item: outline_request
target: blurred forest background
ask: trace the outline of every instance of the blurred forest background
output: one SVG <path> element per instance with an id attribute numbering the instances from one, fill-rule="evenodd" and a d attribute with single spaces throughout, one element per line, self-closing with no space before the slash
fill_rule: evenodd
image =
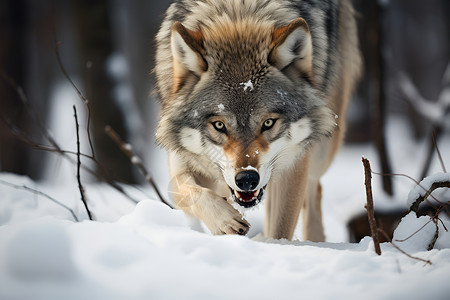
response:
<path id="1" fill-rule="evenodd" d="M 36 180 L 58 180 L 58 163 L 51 162 L 55 154 L 34 149 L 29 142 L 23 142 L 24 136 L 39 144 L 50 145 L 38 122 L 42 122 L 63 148 L 75 148 L 75 138 L 72 102 L 80 104 L 76 94 L 63 74 L 56 58 L 55 51 L 57 43 L 63 66 L 90 103 L 92 120 L 91 127 L 96 157 L 114 179 L 125 183 L 138 183 L 142 180 L 133 169 L 129 161 L 104 132 L 105 125 L 111 125 L 123 139 L 131 143 L 157 181 L 160 174 L 167 175 L 167 170 L 161 170 L 161 160 L 165 159 L 164 153 L 154 145 L 154 134 L 158 113 L 158 102 L 152 91 L 154 56 L 154 38 L 165 11 L 172 1 L 166 0 L 91 1 L 87 0 L 60 1 L 2 0 L 0 7 L 0 171 L 27 175 Z M 365 74 L 347 116 L 349 124 L 347 143 L 373 143 L 378 146 L 383 169 L 389 171 L 389 153 L 384 156 L 383 128 L 386 116 L 402 115 L 412 128 L 416 139 L 430 139 L 432 130 L 439 133 L 449 129 L 449 106 L 441 105 L 441 114 L 424 114 L 410 97 L 416 91 L 424 98 L 437 103 L 445 87 L 450 87 L 450 80 L 444 76 L 450 61 L 450 1 L 444 0 L 353 0 L 358 16 L 361 45 L 365 63 Z M 86 126 L 86 111 L 81 104 L 79 108 L 81 129 Z M 28 103 L 21 101 L 19 85 L 23 88 Z M 84 139 L 83 152 L 91 153 Z"/>

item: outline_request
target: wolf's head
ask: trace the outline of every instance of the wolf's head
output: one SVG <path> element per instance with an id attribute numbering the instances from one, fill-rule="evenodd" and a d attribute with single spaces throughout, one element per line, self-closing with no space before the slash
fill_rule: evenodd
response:
<path id="1" fill-rule="evenodd" d="M 180 23 L 173 24 L 171 38 L 172 70 L 173 74 L 172 93 L 168 99 L 163 99 L 162 113 L 156 140 L 167 149 L 197 155 L 199 165 L 206 160 L 209 165 L 198 167 L 207 174 L 212 172 L 220 178 L 220 172 L 229 187 L 236 202 L 245 207 L 251 207 L 261 200 L 264 190 L 274 173 L 290 167 L 304 152 L 312 142 L 333 132 L 335 125 L 334 115 L 324 104 L 322 93 L 315 86 L 313 64 L 313 49 L 309 30 L 305 21 L 299 17 L 284 27 L 254 20 L 234 21 L 225 18 L 217 20 L 214 25 L 202 27 L 195 31 L 185 27 Z"/>

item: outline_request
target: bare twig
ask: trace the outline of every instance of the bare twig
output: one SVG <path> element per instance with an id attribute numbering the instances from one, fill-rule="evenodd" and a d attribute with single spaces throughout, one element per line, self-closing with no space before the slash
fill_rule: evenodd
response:
<path id="1" fill-rule="evenodd" d="M 18 139 L 27 144 L 31 146 L 33 149 L 38 150 L 52 152 L 58 154 L 62 156 L 70 162 L 75 164 L 75 160 L 71 158 L 68 154 L 73 155 L 77 155 L 77 153 L 75 152 L 61 149 L 55 142 L 55 148 L 48 146 L 39 144 L 30 139 L 27 135 L 18 129 L 7 121 L 0 115 L 0 120 L 5 124 Z M 106 172 L 104 167 L 93 157 L 84 153 L 80 153 L 80 155 L 89 159 L 95 162 L 104 175 L 94 171 L 83 164 L 82 167 L 83 169 L 101 181 L 105 182 L 132 201 L 132 202 L 137 203 L 138 201 L 126 193 L 124 189 L 119 185 L 115 182 L 106 176 Z"/>
<path id="2" fill-rule="evenodd" d="M 124 195 L 130 200 L 135 203 L 139 202 L 138 201 L 126 193 L 124 189 L 119 185 L 112 180 L 107 176 L 107 172 L 104 172 L 104 169 L 98 161 L 97 161 L 92 140 L 90 131 L 91 113 L 89 102 L 87 98 L 83 94 L 73 81 L 64 66 L 61 59 L 59 51 L 60 42 L 56 39 L 56 31 L 54 28 L 55 44 L 55 50 L 54 48 L 56 58 L 61 71 L 70 84 L 76 92 L 80 100 L 82 101 L 86 108 L 87 114 L 87 123 L 86 127 L 87 135 L 93 159 L 105 175 L 103 176 L 97 174 L 94 175 L 98 177 L 101 176 L 101 178 L 118 191 Z M 88 65 L 88 69 L 90 68 Z"/>
<path id="3" fill-rule="evenodd" d="M 433 249 L 436 242 L 439 236 L 439 230 L 438 221 L 433 218 L 434 219 L 432 219 L 435 225 L 436 229 L 435 233 L 432 240 L 428 246 L 427 250 L 429 251 Z"/>
<path id="4" fill-rule="evenodd" d="M 374 214 L 373 200 L 371 182 L 371 172 L 370 161 L 363 157 L 362 158 L 365 174 L 365 181 L 366 191 L 367 203 L 365 207 L 368 213 L 368 218 L 370 226 L 372 238 L 374 243 L 375 251 L 378 255 L 381 255 L 381 251 L 378 236 L 378 230 Z"/>
<path id="5" fill-rule="evenodd" d="M 50 136 L 45 127 L 41 128 L 42 133 L 47 140 L 51 145 L 51 146 L 44 145 L 36 143 L 30 138 L 22 131 L 0 115 L 0 119 L 10 130 L 13 135 L 21 141 L 27 144 L 36 150 L 46 151 L 55 153 L 60 155 L 75 165 L 75 160 L 68 155 L 77 155 L 77 153 L 72 151 L 63 150 L 51 136 Z M 98 161 L 95 157 L 86 154 L 80 153 L 81 156 L 88 158 L 95 162 L 95 163 L 102 172 L 102 173 L 96 172 L 84 165 L 82 165 L 82 168 L 89 173 L 94 176 L 99 180 L 108 183 L 112 187 L 125 196 L 130 200 L 135 203 L 139 202 L 138 201 L 126 193 L 124 189 L 119 185 L 108 177 L 104 167 Z"/>
<path id="6" fill-rule="evenodd" d="M 418 260 L 430 265 L 432 265 L 432 263 L 430 260 L 426 260 L 418 257 L 413 256 L 407 253 L 399 247 L 394 243 L 392 241 L 389 236 L 384 230 L 380 229 L 378 229 L 378 233 L 379 231 L 386 239 L 387 240 L 399 251 L 405 255 L 412 259 Z"/>
<path id="7" fill-rule="evenodd" d="M 93 145 L 90 132 L 90 127 L 91 113 L 88 99 L 85 97 L 75 84 L 69 75 L 65 68 L 63 64 L 60 56 L 59 51 L 60 42 L 56 41 L 56 34 L 55 36 L 55 53 L 58 64 L 63 74 L 73 88 L 76 92 L 80 99 L 82 101 L 86 108 L 87 114 L 87 124 L 86 129 L 89 143 L 92 154 L 92 155 L 95 159 L 95 154 Z"/>
<path id="8" fill-rule="evenodd" d="M 148 172 L 142 163 L 141 159 L 133 152 L 131 145 L 124 143 L 119 136 L 110 126 L 106 126 L 105 131 L 108 135 L 118 146 L 123 153 L 129 158 L 133 165 L 135 165 L 143 176 L 144 176 L 146 181 L 153 187 L 159 198 L 163 203 L 172 208 L 172 207 L 164 198 L 160 192 L 157 186 Z"/>
<path id="9" fill-rule="evenodd" d="M 73 107 L 76 127 L 77 145 L 77 174 L 78 186 L 80 191 L 81 199 L 85 207 L 87 213 L 90 220 L 93 220 L 92 215 L 88 207 L 85 195 L 85 192 L 81 182 L 80 173 L 81 165 L 80 146 L 79 131 L 79 127 L 77 113 L 75 105 Z"/>
<path id="10" fill-rule="evenodd" d="M 52 197 L 47 194 L 35 189 L 29 187 L 25 185 L 17 185 L 0 179 L 0 183 L 4 185 L 6 185 L 16 189 L 19 189 L 27 191 L 33 193 L 33 194 L 42 196 L 48 199 L 58 205 L 69 211 L 76 222 L 78 222 L 79 221 L 73 210 L 69 207 Z"/>
<path id="11" fill-rule="evenodd" d="M 417 185 L 421 187 L 424 191 L 427 191 L 427 189 L 421 185 L 419 181 L 408 175 L 404 174 L 395 173 L 389 174 L 381 173 L 373 171 L 371 171 L 373 174 L 381 176 L 395 176 L 404 177 L 412 181 Z M 429 196 L 438 203 L 442 205 L 442 203 L 435 197 L 431 194 Z M 438 209 L 438 207 L 436 206 L 427 199 L 428 203 L 436 209 Z"/>
<path id="12" fill-rule="evenodd" d="M 436 137 L 435 133 L 433 133 L 432 137 L 434 146 L 436 151 L 438 155 L 439 160 L 443 171 L 444 173 L 448 173 L 447 172 L 442 156 L 439 148 L 437 144 Z M 450 64 L 449 65 L 450 67 Z"/>
<path id="13" fill-rule="evenodd" d="M 11 77 L 4 72 L 0 70 L 0 75 L 4 80 L 16 93 L 20 101 L 23 105 L 27 114 L 34 120 L 35 124 L 39 129 L 43 135 L 52 146 L 59 150 L 60 150 L 58 145 L 48 130 L 38 117 L 37 115 L 31 106 L 29 101 L 22 87 L 15 82 Z M 2 116 L 2 120 L 5 124 L 9 124 L 9 122 L 5 121 Z M 7 126 L 10 128 L 12 126 Z"/>
<path id="14" fill-rule="evenodd" d="M 436 142 L 441 136 L 443 132 L 443 127 L 440 125 L 433 124 L 431 130 L 431 138 L 429 139 L 427 153 L 426 157 L 423 163 L 422 169 L 419 178 L 424 178 L 428 175 L 429 171 L 436 147 Z"/>

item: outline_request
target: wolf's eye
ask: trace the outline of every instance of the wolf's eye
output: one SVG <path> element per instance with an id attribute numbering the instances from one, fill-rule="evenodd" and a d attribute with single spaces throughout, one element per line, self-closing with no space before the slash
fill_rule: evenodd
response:
<path id="1" fill-rule="evenodd" d="M 220 132 L 225 133 L 226 133 L 226 128 L 224 123 L 220 121 L 217 121 L 212 123 L 215 129 Z"/>
<path id="2" fill-rule="evenodd" d="M 276 119 L 268 119 L 264 121 L 262 128 L 262 132 L 270 129 L 273 127 L 276 121 Z"/>

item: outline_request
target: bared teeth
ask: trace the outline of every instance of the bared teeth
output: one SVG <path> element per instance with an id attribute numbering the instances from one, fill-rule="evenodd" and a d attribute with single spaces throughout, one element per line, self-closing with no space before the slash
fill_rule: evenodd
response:
<path id="1" fill-rule="evenodd" d="M 240 200 L 245 202 L 246 201 L 252 201 L 258 199 L 260 194 L 261 194 L 261 190 L 255 190 L 257 191 L 249 192 L 242 192 L 234 191 L 234 195 Z"/>
<path id="2" fill-rule="evenodd" d="M 234 190 L 230 187 L 231 194 L 233 198 L 234 202 L 235 201 L 242 206 L 247 208 L 250 207 L 254 206 L 260 202 L 262 200 L 266 186 L 263 187 L 263 188 L 256 190 L 252 192 L 241 192 Z"/>

